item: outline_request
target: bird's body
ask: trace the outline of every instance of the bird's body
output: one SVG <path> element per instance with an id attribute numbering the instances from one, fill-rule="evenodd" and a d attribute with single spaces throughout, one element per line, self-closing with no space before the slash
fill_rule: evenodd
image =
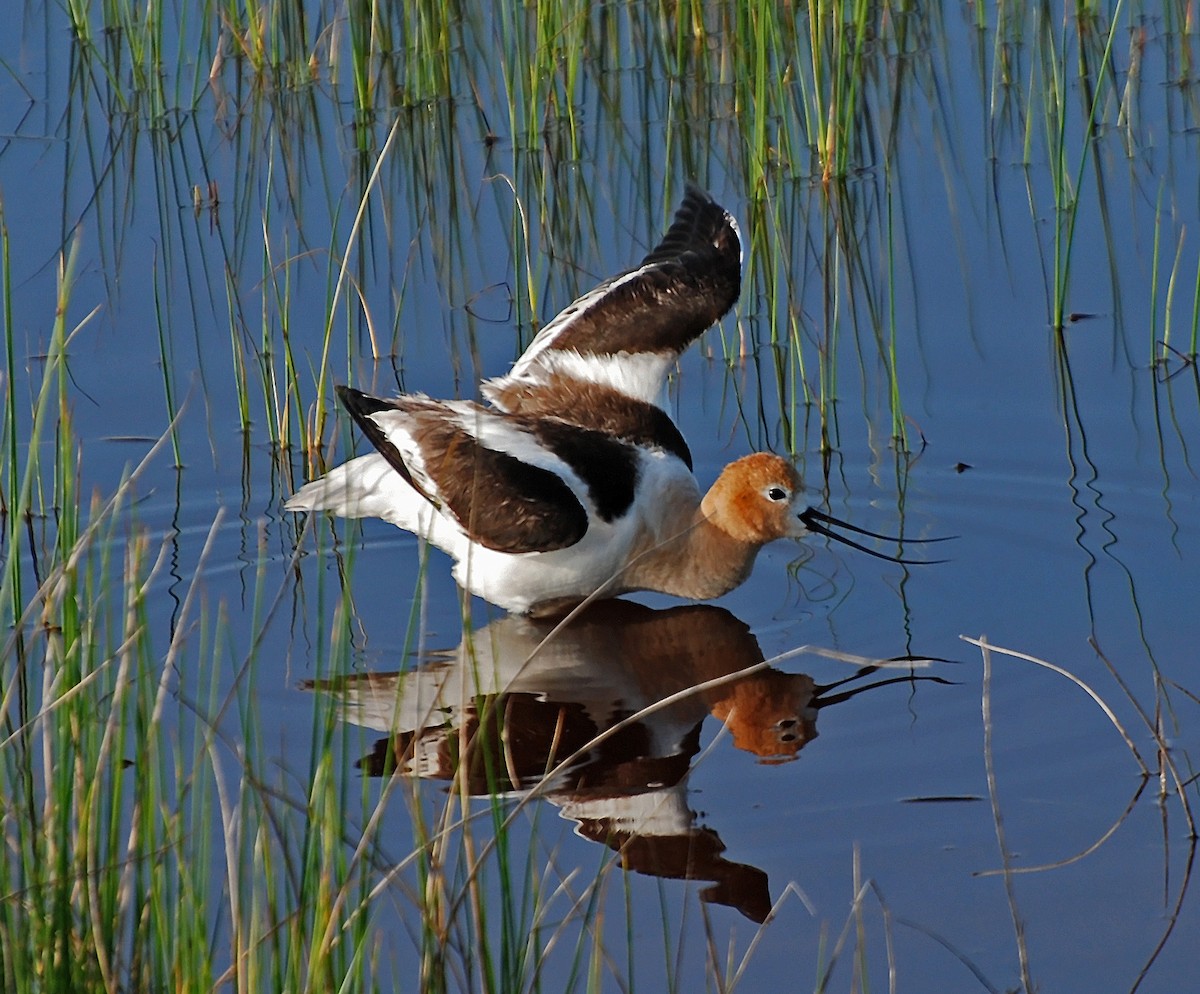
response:
<path id="1" fill-rule="evenodd" d="M 665 237 L 637 268 L 606 281 L 568 306 L 539 333 L 508 374 L 481 385 L 487 404 L 408 395 L 382 400 L 343 386 L 338 397 L 378 451 L 349 461 L 300 489 L 285 505 L 292 511 L 324 510 L 347 517 L 379 517 L 423 538 L 455 559 L 454 575 L 461 587 L 513 612 L 549 612 L 594 595 L 608 597 L 635 590 L 654 590 L 693 599 L 718 597 L 746 579 L 759 548 L 771 540 L 818 531 L 800 497 L 802 482 L 789 461 L 761 452 L 729 464 L 703 498 L 692 472 L 692 456 L 681 433 L 657 401 L 669 367 L 691 342 L 732 307 L 740 290 L 741 243 L 734 219 L 703 192 L 691 186 Z"/>
<path id="2" fill-rule="evenodd" d="M 611 596 L 646 588 L 698 600 L 719 596 L 744 580 L 761 545 L 775 538 L 805 533 L 792 504 L 800 482 L 788 461 L 765 453 L 750 456 L 729 466 L 711 492 L 706 509 L 692 471 L 677 454 L 555 419 L 502 414 L 467 401 L 437 401 L 411 396 L 382 400 L 342 387 L 339 396 L 381 451 L 353 459 L 300 490 L 287 504 L 293 510 L 323 510 L 347 517 L 378 517 L 422 537 L 455 559 L 454 576 L 461 587 L 513 612 L 547 612 L 596 594 Z M 730 501 L 749 488 L 743 500 L 780 504 L 775 519 L 741 522 L 742 509 Z M 785 494 L 774 501 L 756 492 L 765 487 Z"/>

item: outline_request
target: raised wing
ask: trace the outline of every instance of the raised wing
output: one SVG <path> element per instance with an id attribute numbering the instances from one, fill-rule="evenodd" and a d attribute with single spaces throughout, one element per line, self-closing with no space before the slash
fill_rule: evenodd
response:
<path id="1" fill-rule="evenodd" d="M 559 375 L 601 384 L 649 404 L 657 400 L 668 366 L 704 331 L 727 313 L 737 300 L 741 284 L 741 240 L 735 220 L 702 189 L 690 185 L 667 233 L 637 268 L 611 278 L 571 303 L 542 329 L 508 374 L 485 383 L 482 391 L 502 411 L 521 410 L 521 397 Z"/>

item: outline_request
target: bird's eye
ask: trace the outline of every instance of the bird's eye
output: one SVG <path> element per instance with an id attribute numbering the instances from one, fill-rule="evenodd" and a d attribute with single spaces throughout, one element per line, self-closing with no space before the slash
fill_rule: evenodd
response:
<path id="1" fill-rule="evenodd" d="M 787 491 L 779 487 L 772 487 L 768 489 L 767 494 L 768 498 L 773 501 L 781 501 L 787 499 L 788 496 Z"/>

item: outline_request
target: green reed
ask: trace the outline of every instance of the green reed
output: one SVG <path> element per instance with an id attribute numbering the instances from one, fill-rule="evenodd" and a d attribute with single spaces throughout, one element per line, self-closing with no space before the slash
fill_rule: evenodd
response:
<path id="1" fill-rule="evenodd" d="M 20 540 L 19 526 L 20 517 L 11 500 L 19 492 L 18 457 L 21 435 L 18 429 L 16 394 L 13 384 L 17 368 L 15 352 L 15 331 L 13 323 L 13 297 L 10 242 L 3 201 L 0 197 L 0 278 L 3 288 L 2 307 L 5 350 L 5 403 L 3 425 L 4 433 L 3 446 L 5 471 L 2 483 L 5 497 L 4 506 L 6 567 L 3 578 L 3 583 L 13 603 L 23 603 L 19 559 L 10 551 L 16 548 Z"/>
<path id="2" fill-rule="evenodd" d="M 1085 113 L 1082 126 L 1082 145 L 1073 179 L 1068 174 L 1066 80 L 1067 24 L 1065 20 L 1059 45 L 1062 57 L 1052 60 L 1057 66 L 1053 119 L 1057 122 L 1052 143 L 1051 173 L 1057 222 L 1054 231 L 1054 257 L 1055 291 L 1053 300 L 1052 327 L 1059 331 L 1064 327 L 1075 228 L 1079 214 L 1079 198 L 1086 164 L 1093 152 L 1092 145 L 1099 122 L 1099 111 L 1110 84 L 1108 74 L 1122 3 L 1118 0 L 1110 16 L 1107 32 L 1103 29 L 1098 12 L 1079 11 L 1076 22 L 1078 29 L 1078 53 L 1080 76 L 1087 84 L 1082 93 Z"/>
<path id="3" fill-rule="evenodd" d="M 1200 345 L 1200 259 L 1198 259 L 1197 268 L 1192 300 L 1192 313 L 1191 330 L 1188 354 L 1194 361 L 1199 354 L 1198 349 Z"/>
<path id="4" fill-rule="evenodd" d="M 322 901 L 323 888 L 345 877 L 345 815 L 365 800 L 328 788 L 337 724 L 326 720 L 306 799 L 280 783 L 255 732 L 254 647 L 240 663 L 244 675 L 231 690 L 221 687 L 218 674 L 230 672 L 228 618 L 200 607 L 200 585 L 222 527 L 217 516 L 163 656 L 154 605 L 173 539 L 156 540 L 138 523 L 133 494 L 150 461 L 167 445 L 176 421 L 108 499 L 84 503 L 86 468 L 74 423 L 69 348 L 89 319 L 70 326 L 78 251 L 77 242 L 61 263 L 53 323 L 30 411 L 19 409 L 11 375 L 5 379 L 4 502 L 8 525 L 0 609 L 6 633 L 0 673 L 0 776 L 7 801 L 2 821 L 12 846 L 0 870 L 0 972 L 6 990 L 212 989 L 224 964 L 228 976 L 284 979 L 289 990 L 365 989 L 366 965 L 356 954 L 368 918 L 359 911 L 366 893 L 350 878 L 348 905 Z M 274 607 L 266 556 L 260 557 L 250 627 L 261 630 Z M 4 279 L 8 370 L 16 369 L 6 231 Z M 237 712 L 237 748 L 230 752 L 226 720 Z M 335 937 L 316 947 L 313 936 Z M 295 871 L 275 876 L 282 863 Z"/>
<path id="5" fill-rule="evenodd" d="M 463 171 L 455 142 L 485 139 L 501 121 L 484 107 L 497 94 L 512 146 L 496 166 L 513 179 L 513 192 L 527 219 L 512 210 L 513 260 L 528 258 L 539 237 L 528 238 L 529 221 L 576 222 L 591 201 L 586 188 L 548 168 L 542 151 L 548 144 L 558 162 L 583 162 L 601 146 L 621 149 L 623 122 L 633 110 L 629 88 L 608 89 L 630 71 L 625 50 L 600 44 L 600 38 L 633 38 L 660 31 L 672 42 L 651 47 L 650 70 L 676 73 L 683 112 L 668 119 L 671 137 L 691 175 L 703 174 L 722 159 L 747 171 L 751 190 L 761 189 L 774 210 L 748 227 L 747 301 L 764 300 L 762 319 L 741 326 L 732 357 L 743 357 L 760 344 L 743 336 L 753 328 L 774 345 L 790 341 L 791 363 L 778 365 L 777 387 L 786 410 L 788 391 L 808 403 L 836 378 L 828 367 L 813 381 L 809 370 L 838 353 L 832 345 L 811 356 L 799 332 L 796 273 L 766 256 L 768 250 L 782 251 L 804 229 L 783 213 L 794 201 L 783 186 L 805 176 L 811 161 L 825 183 L 861 167 L 870 149 L 880 67 L 865 40 L 890 30 L 883 13 L 860 1 L 848 8 L 824 2 L 805 19 L 764 3 L 736 12 L 696 6 L 638 21 L 636 8 L 621 6 L 598 14 L 580 3 L 542 5 L 534 11 L 498 11 L 494 19 L 423 4 L 393 12 L 351 3 L 345 26 L 317 34 L 318 20 L 304 17 L 294 4 L 206 6 L 184 32 L 199 43 L 195 63 L 212 67 L 216 95 L 244 74 L 271 79 L 267 97 L 298 133 L 327 131 L 331 123 L 310 115 L 307 98 L 287 107 L 282 93 L 302 95 L 315 78 L 336 78 L 339 64 L 351 65 L 354 97 L 352 120 L 360 166 L 357 193 L 364 199 L 386 143 L 381 111 L 414 126 L 407 147 L 422 150 L 410 209 L 417 224 L 420 198 L 442 195 L 436 179 Z M 256 237 L 265 252 L 263 274 L 274 300 L 262 310 L 262 330 L 252 360 L 239 341 L 245 317 L 230 296 L 233 367 L 244 428 L 251 429 L 254 408 L 262 409 L 271 443 L 315 452 L 323 433 L 330 369 L 342 347 L 329 335 L 335 314 L 326 316 L 327 340 L 310 371 L 296 353 L 285 308 L 297 267 L 274 252 L 270 242 L 290 219 L 249 211 L 246 195 L 262 172 L 257 160 L 248 157 L 243 188 L 217 192 L 212 217 L 229 219 L 225 204 L 234 206 L 232 234 L 220 229 L 225 277 Z M 103 78 L 125 107 L 147 86 L 146 78 L 130 68 L 150 61 L 162 20 L 139 18 L 128 8 L 108 10 L 79 3 L 72 9 L 85 65 L 98 54 L 84 43 L 96 35 L 97 20 L 131 50 Z M 396 207 L 384 191 L 344 243 L 355 269 L 339 268 L 339 282 L 349 317 L 346 351 L 353 364 L 362 317 L 372 329 L 372 353 L 381 352 L 364 285 L 378 243 L 374 228 Z M 582 129 L 585 86 L 597 82 L 613 100 L 593 134 Z M 544 316 L 534 280 L 520 279 L 515 298 L 518 327 Z M 206 94 L 170 83 L 164 109 L 193 113 Z M 705 114 L 722 122 L 715 145 L 686 123 Z M 177 145 L 164 153 L 183 166 L 202 151 Z M 186 245 L 196 236 L 164 227 L 164 239 Z M 161 213 L 170 217 L 172 195 L 164 172 Z M 160 76 L 178 80 L 184 67 L 157 63 Z M 477 108 L 473 122 L 452 110 L 460 102 Z M 251 365 L 257 365 L 257 401 L 248 397 Z M 456 242 L 439 261 L 452 275 Z M 461 217 L 466 205 L 452 205 L 438 219 Z M 735 103 L 729 104 L 727 79 L 734 82 Z M 267 190 L 283 186 L 268 174 Z M 200 307 L 194 316 L 198 327 L 206 320 Z M 196 184 L 206 205 L 211 194 Z M 455 221 L 435 226 L 454 232 Z M 499 51 L 498 61 L 479 57 Z"/>
<path id="6" fill-rule="evenodd" d="M 154 305 L 159 347 L 159 360 L 161 365 L 167 418 L 171 425 L 171 439 L 176 469 L 183 467 L 179 435 L 176 426 L 178 410 L 174 378 L 176 367 L 173 356 L 173 347 L 165 326 L 164 306 L 158 268 L 156 265 L 154 275 Z"/>
<path id="7" fill-rule="evenodd" d="M 873 6 L 865 0 L 844 4 L 827 0 L 810 6 L 808 59 L 801 74 L 806 114 L 806 129 L 820 163 L 822 182 L 845 177 L 863 150 L 858 140 L 866 106 L 863 101 L 864 57 L 871 31 L 878 23 L 869 24 Z"/>
<path id="8" fill-rule="evenodd" d="M 1197 329 L 1200 325 L 1200 263 L 1192 297 L 1192 314 L 1187 344 L 1180 348 L 1175 345 L 1175 299 L 1181 278 L 1185 278 L 1182 272 L 1187 231 L 1184 226 L 1180 224 L 1166 279 L 1166 287 L 1160 298 L 1159 282 L 1164 263 L 1161 242 L 1164 227 L 1170 220 L 1170 215 L 1163 210 L 1161 188 L 1155 210 L 1154 238 L 1151 258 L 1150 311 L 1148 323 L 1152 364 L 1156 368 L 1167 368 L 1175 357 L 1195 359 L 1197 343 Z M 1159 329 L 1160 312 L 1162 325 Z"/>

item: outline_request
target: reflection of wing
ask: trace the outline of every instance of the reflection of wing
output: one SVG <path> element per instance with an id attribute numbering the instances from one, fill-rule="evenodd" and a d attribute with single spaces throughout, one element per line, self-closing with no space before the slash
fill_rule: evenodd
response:
<path id="1" fill-rule="evenodd" d="M 672 224 L 656 248 L 636 268 L 607 280 L 570 304 L 540 331 L 507 375 L 484 383 L 483 393 L 502 410 L 516 410 L 522 390 L 562 375 L 613 387 L 625 395 L 646 402 L 656 401 L 669 364 L 734 305 L 741 288 L 741 242 L 735 220 L 701 189 L 690 185 Z"/>
<path id="2" fill-rule="evenodd" d="M 754 922 L 761 923 L 768 917 L 772 905 L 767 874 L 757 867 L 727 860 L 722 854 L 726 847 L 718 834 L 712 829 L 695 824 L 696 816 L 686 805 L 685 792 L 681 789 L 657 792 L 637 799 L 624 799 L 609 807 L 615 810 L 603 813 L 590 811 L 590 804 L 564 804 L 562 814 L 577 822 L 579 835 L 604 844 L 620 854 L 623 867 L 650 876 L 713 882 L 699 892 L 702 901 L 732 907 Z M 647 821 L 632 815 L 633 802 L 645 810 L 651 801 L 657 809 Z"/>
<path id="3" fill-rule="evenodd" d="M 640 461 L 634 447 L 603 432 L 554 419 L 503 415 L 467 402 L 440 402 L 412 395 L 384 401 L 349 388 L 339 388 L 339 396 L 373 445 L 404 480 L 438 509 L 448 511 L 473 543 L 504 553 L 544 552 L 573 546 L 587 531 L 591 511 L 607 523 L 622 517 L 632 506 L 639 478 Z"/>

